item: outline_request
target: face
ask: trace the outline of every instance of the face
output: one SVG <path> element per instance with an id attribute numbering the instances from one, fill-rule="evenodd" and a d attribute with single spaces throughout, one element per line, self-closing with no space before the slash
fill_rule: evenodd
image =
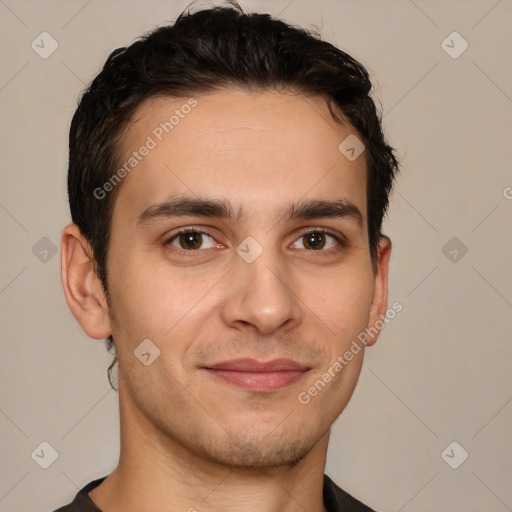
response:
<path id="1" fill-rule="evenodd" d="M 114 206 L 107 266 L 110 326 L 116 344 L 120 375 L 119 388 L 122 414 L 127 420 L 200 457 L 231 466 L 267 466 L 292 463 L 303 458 L 322 437 L 347 404 L 359 377 L 365 346 L 339 371 L 332 371 L 333 365 L 371 321 L 376 289 L 368 245 L 366 207 L 366 155 L 349 161 L 337 147 L 349 134 L 358 134 L 352 126 L 341 126 L 333 120 L 324 99 L 290 93 L 225 91 L 182 99 L 153 97 L 140 107 L 123 143 L 123 163 L 134 157 L 138 161 L 124 178 Z M 134 355 L 142 351 L 147 364 Z M 331 380 L 321 377 L 331 368 Z M 316 384 L 316 393 L 307 393 Z"/>

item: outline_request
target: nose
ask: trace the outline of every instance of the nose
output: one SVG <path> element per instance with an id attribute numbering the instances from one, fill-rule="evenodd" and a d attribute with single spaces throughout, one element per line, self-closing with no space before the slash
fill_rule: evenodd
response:
<path id="1" fill-rule="evenodd" d="M 252 329 L 263 335 L 271 334 L 278 330 L 282 331 L 290 329 L 299 324 L 301 320 L 302 311 L 291 273 L 286 268 L 284 263 L 278 256 L 268 251 L 264 251 L 253 263 L 246 262 L 242 258 L 238 258 L 229 275 L 228 294 L 222 306 L 221 312 L 223 320 L 228 326 L 240 329 Z"/>

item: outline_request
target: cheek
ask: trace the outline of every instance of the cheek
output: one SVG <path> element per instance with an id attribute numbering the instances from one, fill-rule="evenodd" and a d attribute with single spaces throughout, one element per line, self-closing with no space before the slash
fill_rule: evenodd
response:
<path id="1" fill-rule="evenodd" d="M 169 263 L 164 260 L 159 261 L 144 254 L 125 253 L 124 255 L 118 254 L 118 258 L 113 257 L 109 277 L 109 291 L 116 321 L 125 329 L 120 329 L 119 335 L 124 337 L 128 333 L 133 342 L 147 338 L 164 343 L 166 339 L 173 336 L 173 332 L 184 327 L 199 309 L 200 302 L 206 290 L 213 286 L 207 278 L 185 278 L 179 268 L 171 269 Z"/>
<path id="2" fill-rule="evenodd" d="M 168 301 L 172 294 L 164 294 L 165 283 L 161 281 L 159 273 L 154 266 L 143 261 L 127 251 L 123 253 L 119 250 L 112 252 L 109 256 L 109 294 L 111 298 L 111 311 L 117 321 L 122 327 L 119 332 L 119 336 L 126 336 L 126 330 L 133 340 L 155 336 L 152 326 L 157 325 L 166 311 L 170 311 Z"/>
<path id="3" fill-rule="evenodd" d="M 332 272 L 328 279 L 323 279 L 324 285 L 315 287 L 316 291 L 314 295 L 305 302 L 317 316 L 329 329 L 330 333 L 334 336 L 338 343 L 348 343 L 367 327 L 373 295 L 373 281 L 368 273 L 341 269 Z M 315 283 L 319 284 L 318 278 Z"/>

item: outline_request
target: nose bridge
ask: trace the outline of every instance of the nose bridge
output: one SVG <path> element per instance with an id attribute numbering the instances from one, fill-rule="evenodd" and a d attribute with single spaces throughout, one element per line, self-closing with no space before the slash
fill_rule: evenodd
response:
<path id="1" fill-rule="evenodd" d="M 261 333 L 269 334 L 286 323 L 293 324 L 300 320 L 300 309 L 293 291 L 293 285 L 284 260 L 277 249 L 269 247 L 264 248 L 253 239 L 248 238 L 237 247 L 238 258 L 231 273 L 230 292 L 224 307 L 225 322 L 231 325 L 252 323 Z"/>

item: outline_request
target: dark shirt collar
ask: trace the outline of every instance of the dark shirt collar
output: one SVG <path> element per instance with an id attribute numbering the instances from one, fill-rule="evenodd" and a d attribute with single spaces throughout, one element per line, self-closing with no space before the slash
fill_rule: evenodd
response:
<path id="1" fill-rule="evenodd" d="M 328 476 L 324 474 L 323 491 L 323 496 L 325 508 L 329 512 L 376 512 L 349 494 L 334 483 Z M 53 512 L 102 512 L 94 503 L 88 494 L 92 490 L 103 482 L 107 476 L 88 482 L 76 495 L 72 503 Z"/>

